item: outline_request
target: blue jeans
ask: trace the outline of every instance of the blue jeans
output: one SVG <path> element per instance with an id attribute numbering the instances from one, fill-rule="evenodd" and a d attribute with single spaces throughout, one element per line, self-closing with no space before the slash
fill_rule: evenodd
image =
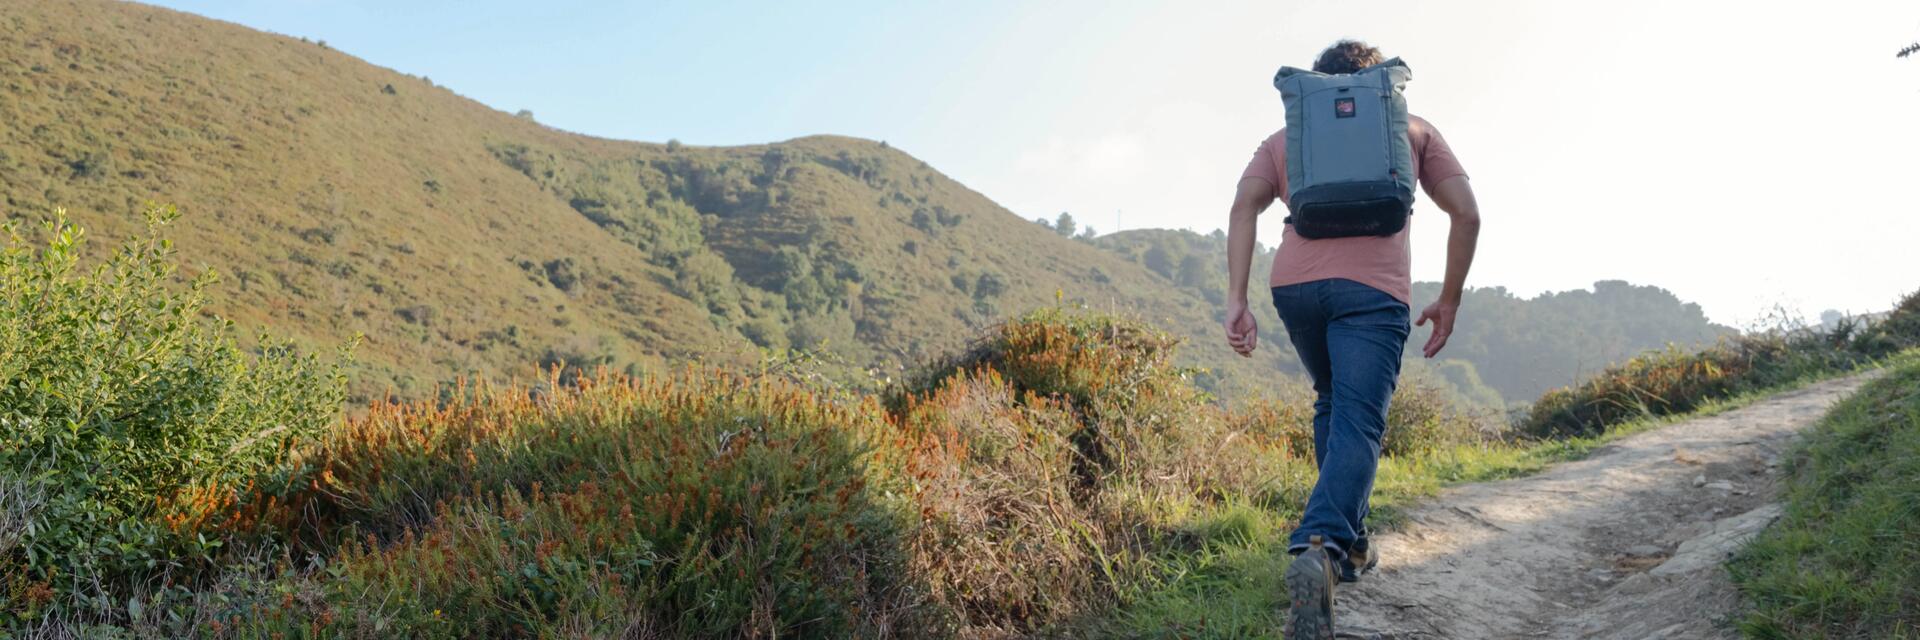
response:
<path id="1" fill-rule="evenodd" d="M 1336 557 L 1344 558 L 1347 549 L 1365 548 L 1366 531 L 1364 522 L 1380 456 L 1389 402 L 1397 383 L 1403 350 L 1410 332 L 1408 306 L 1384 292 L 1348 279 L 1327 279 L 1272 288 L 1274 304 L 1316 394 L 1313 423 L 1315 456 L 1319 474 L 1299 526 L 1290 537 L 1290 552 L 1305 550 L 1312 535 L 1321 535 Z"/>

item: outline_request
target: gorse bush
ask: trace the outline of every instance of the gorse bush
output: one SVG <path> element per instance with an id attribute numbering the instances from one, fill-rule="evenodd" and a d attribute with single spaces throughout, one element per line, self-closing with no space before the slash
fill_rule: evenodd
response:
<path id="1" fill-rule="evenodd" d="M 1616 424 L 1641 417 L 1671 415 L 1688 412 L 1707 402 L 1745 392 L 1775 387 L 1824 373 L 1843 370 L 1920 345 L 1920 290 L 1907 296 L 1886 318 L 1864 327 L 1850 320 L 1829 331 L 1790 328 L 1723 339 L 1716 345 L 1693 352 L 1674 347 L 1643 354 L 1606 370 L 1579 385 L 1553 390 L 1540 397 L 1520 424 L 1522 431 L 1540 437 L 1593 436 Z"/>
<path id="2" fill-rule="evenodd" d="M 1256 504 L 1270 512 L 1295 515 L 1312 481 L 1312 397 L 1305 387 L 1282 385 L 1277 395 L 1226 410 L 1192 384 L 1192 371 L 1172 364 L 1178 341 L 1140 322 L 1052 307 L 1001 323 L 969 348 L 891 390 L 888 403 L 915 449 L 907 465 L 923 520 L 915 545 L 917 568 L 943 607 L 958 612 L 967 628 L 1027 633 L 1128 601 L 1156 583 L 1164 554 L 1192 552 L 1223 535 L 1211 515 Z M 1409 383 L 1398 391 L 1390 409 L 1386 454 L 1416 456 L 1482 440 L 1487 417 L 1449 406 L 1436 387 Z"/>
<path id="3" fill-rule="evenodd" d="M 243 497 L 232 488 L 285 482 L 292 470 L 286 455 L 296 444 L 324 432 L 339 413 L 344 387 L 338 364 L 322 364 L 283 343 L 266 339 L 252 356 L 237 346 L 227 325 L 200 316 L 209 275 L 176 287 L 172 248 L 157 231 L 176 214 L 170 209 L 147 210 L 147 231 L 93 267 L 82 267 L 83 232 L 58 216 L 46 226 L 47 242 L 38 250 L 11 228 L 0 256 L 0 514 L 0 571 L 19 590 L 0 603 L 0 615 L 30 617 L 51 607 L 116 611 L 125 606 L 125 592 L 160 574 L 173 584 L 189 584 L 217 560 L 231 540 L 203 536 L 204 514 L 224 509 Z"/>
<path id="4" fill-rule="evenodd" d="M 939 360 L 889 392 L 888 405 L 898 410 L 909 397 L 933 391 L 951 378 L 963 377 L 984 369 L 998 370 L 1017 391 L 1064 400 L 1085 410 L 1098 410 L 1102 400 L 1125 401 L 1122 397 L 1140 389 L 1159 390 L 1178 388 L 1189 372 L 1171 365 L 1171 357 L 1179 339 L 1143 324 L 1103 315 L 1048 308 L 999 324 L 966 349 Z"/>
<path id="5" fill-rule="evenodd" d="M 1595 435 L 1616 424 L 1641 417 L 1684 413 L 1707 401 L 1731 395 L 1756 367 L 1756 360 L 1776 351 L 1774 341 L 1737 339 L 1713 348 L 1692 352 L 1675 347 L 1636 356 L 1625 363 L 1606 370 L 1581 385 L 1548 392 L 1533 405 L 1523 424 L 1527 433 L 1549 437 Z"/>
<path id="6" fill-rule="evenodd" d="M 530 394 L 525 389 L 474 390 L 447 404 L 388 405 L 352 420 L 298 457 L 308 481 L 289 494 L 251 499 L 265 508 L 241 517 L 295 541 L 297 552 L 331 558 L 325 572 L 308 578 L 319 596 L 306 609 L 262 610 L 241 621 L 249 633 L 268 634 L 317 627 L 323 636 L 370 636 L 390 628 L 417 637 L 524 636 L 560 629 L 598 638 L 644 632 L 673 637 L 870 636 L 909 617 L 903 514 L 894 477 L 876 460 L 875 440 L 886 432 L 886 420 L 876 404 L 830 402 L 786 382 L 694 369 L 672 378 L 632 378 L 606 373 L 554 394 Z"/>
<path id="7" fill-rule="evenodd" d="M 966 628 L 1026 633 L 1111 604 L 1151 579 L 1150 553 L 1173 538 L 1174 513 L 1249 491 L 1258 464 L 1234 451 L 1214 448 L 1228 437 L 1222 415 L 1171 361 L 1176 340 L 1141 323 L 1052 307 L 1002 323 L 969 348 L 889 391 L 889 404 L 913 449 L 907 464 L 922 522 L 915 543 L 916 571 L 925 577 L 937 603 L 959 616 Z"/>
<path id="8" fill-rule="evenodd" d="M 290 541 L 296 556 L 327 557 L 326 568 L 294 579 L 290 607 L 263 600 L 235 620 L 243 634 L 375 635 L 385 629 L 421 636 L 576 634 L 714 637 L 944 635 L 965 629 L 1028 633 L 1110 605 L 1152 576 L 1148 554 L 1172 540 L 1174 505 L 1204 503 L 1250 490 L 1257 462 L 1213 450 L 1226 433 L 1222 417 L 1168 360 L 1174 341 L 1140 324 L 1050 309 L 1000 326 L 976 348 L 890 395 L 890 411 L 873 396 L 809 390 L 778 371 L 747 377 L 696 369 L 668 378 L 635 379 L 609 374 L 535 394 L 520 390 L 455 390 L 447 403 L 379 406 L 297 454 L 302 479 L 291 492 L 257 494 L 237 503 L 247 507 L 221 520 Z"/>
<path id="9" fill-rule="evenodd" d="M 447 386 L 433 401 L 382 403 L 343 419 L 339 371 L 269 339 L 251 356 L 197 310 L 207 279 L 174 287 L 170 248 L 155 233 L 172 212 L 154 211 L 150 231 L 89 271 L 79 268 L 79 231 L 56 221 L 46 250 L 31 253 L 16 236 L 5 258 L 0 404 L 0 595 L 8 632 L 31 634 L 113 630 L 137 636 L 266 637 L 898 637 L 1062 634 L 1139 599 L 1169 578 L 1167 559 L 1251 541 L 1294 516 L 1312 478 L 1309 403 L 1288 395 L 1255 408 L 1227 410 L 1193 384 L 1194 372 L 1173 364 L 1178 341 L 1141 322 L 1054 307 L 998 324 L 967 349 L 878 394 L 791 356 L 742 373 L 699 367 L 647 378 L 561 366 L 533 386 Z M 1449 408 L 1433 388 L 1409 384 L 1393 402 L 1387 454 L 1417 456 L 1477 439 L 1474 419 Z"/>

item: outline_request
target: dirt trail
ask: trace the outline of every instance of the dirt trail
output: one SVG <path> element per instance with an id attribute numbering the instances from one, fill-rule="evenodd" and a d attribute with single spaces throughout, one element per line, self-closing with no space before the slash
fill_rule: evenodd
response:
<path id="1" fill-rule="evenodd" d="M 1724 620 L 1738 602 L 1721 563 L 1730 550 L 1777 516 L 1778 464 L 1794 435 L 1869 378 L 1870 374 L 1820 383 L 1715 416 L 1700 418 L 1625 438 L 1584 458 L 1523 479 L 1455 487 L 1412 511 L 1409 523 L 1377 541 L 1383 558 L 1380 570 L 1338 590 L 1336 619 L 1343 638 L 1404 639 L 1447 638 L 1592 638 L 1625 639 L 1737 637 Z"/>

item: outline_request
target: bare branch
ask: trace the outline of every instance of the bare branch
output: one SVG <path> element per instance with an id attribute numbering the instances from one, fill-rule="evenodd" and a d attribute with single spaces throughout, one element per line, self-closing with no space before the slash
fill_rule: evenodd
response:
<path id="1" fill-rule="evenodd" d="M 0 473 L 0 554 L 9 553 L 21 541 L 30 525 L 37 509 L 44 499 L 44 494 L 31 484 Z"/>

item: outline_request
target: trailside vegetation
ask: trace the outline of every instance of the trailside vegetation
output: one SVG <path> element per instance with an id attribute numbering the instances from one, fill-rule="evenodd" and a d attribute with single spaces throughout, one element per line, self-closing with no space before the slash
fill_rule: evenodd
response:
<path id="1" fill-rule="evenodd" d="M 108 257 L 85 256 L 80 229 L 57 219 L 36 236 L 11 234 L 0 264 L 0 533 L 0 627 L 17 636 L 105 633 L 176 637 L 597 636 L 655 637 L 1133 635 L 1168 629 L 1195 634 L 1269 629 L 1284 604 L 1260 581 L 1313 483 L 1310 391 L 1290 383 L 1225 405 L 1195 383 L 1196 371 L 1178 364 L 1180 340 L 1143 322 L 1059 305 L 1007 320 L 877 392 L 819 375 L 801 358 L 746 369 L 699 365 L 639 376 L 608 369 L 568 376 L 563 366 L 523 385 L 449 385 L 431 400 L 383 402 L 342 417 L 343 359 L 319 360 L 271 336 L 240 349 L 229 326 L 200 312 L 211 275 L 184 279 L 160 230 L 173 213 L 152 209 L 148 228 Z M 1593 446 L 1593 437 L 1542 444 L 1512 441 L 1497 415 L 1460 405 L 1435 384 L 1411 379 L 1394 396 L 1376 501 L 1380 524 L 1391 524 L 1396 507 L 1450 482 L 1512 475 Z M 1912 344 L 1912 299 L 1886 319 L 1813 353 L 1877 355 Z"/>
<path id="2" fill-rule="evenodd" d="M 1690 351 L 1675 347 L 1646 353 L 1611 367 L 1580 384 L 1550 391 L 1533 404 L 1519 426 L 1522 432 L 1546 438 L 1599 434 L 1612 425 L 1639 418 L 1685 413 L 1707 403 L 1745 393 L 1774 389 L 1816 377 L 1841 373 L 1920 345 L 1920 290 L 1908 295 L 1885 317 L 1874 321 L 1843 320 L 1830 328 L 1794 326 L 1724 338 L 1708 348 Z"/>
<path id="3" fill-rule="evenodd" d="M 205 291 L 215 278 L 206 273 L 177 288 L 172 245 L 157 233 L 176 214 L 169 208 L 149 208 L 146 230 L 103 259 L 84 259 L 85 233 L 59 216 L 45 226 L 38 250 L 11 226 L 1 231 L 8 243 L 0 251 L 0 577 L 0 620 L 29 621 L 51 611 L 106 615 L 126 609 L 130 592 L 166 593 L 205 574 L 250 540 L 204 535 L 195 528 L 233 503 L 232 486 L 268 488 L 294 481 L 293 448 L 334 427 L 345 391 L 339 360 L 324 363 L 279 340 L 263 339 L 250 353 L 237 347 L 226 323 L 201 317 Z"/>
<path id="4" fill-rule="evenodd" d="M 1909 357 L 1830 411 L 1789 458 L 1785 515 L 1739 554 L 1729 566 L 1736 585 L 1754 606 L 1738 623 L 1747 635 L 1758 638 L 1920 638 L 1920 523 L 1920 496 L 1913 484 L 1920 475 L 1920 357 Z"/>
<path id="5" fill-rule="evenodd" d="M 4 253 L 5 310 L 0 313 L 0 563 L 0 628 L 28 637 L 86 632 L 212 637 L 458 637 L 485 636 L 816 637 L 1059 633 L 1148 595 L 1169 576 L 1167 561 L 1219 542 L 1250 507 L 1289 515 L 1311 480 L 1310 415 L 1301 388 L 1237 408 L 1221 406 L 1176 363 L 1179 339 L 1137 321 L 1056 306 L 997 324 L 968 347 L 875 394 L 837 385 L 790 365 L 734 370 L 699 365 L 640 377 L 606 369 L 563 381 L 560 368 L 526 386 L 453 385 L 431 400 L 383 403 L 343 418 L 341 368 L 268 337 L 252 352 L 235 347 L 230 327 L 199 312 L 210 277 L 183 280 L 158 229 L 172 213 L 155 209 L 151 228 L 90 269 L 79 228 L 56 221 L 38 244 L 15 234 Z M 1463 447 L 1488 447 L 1492 416 L 1449 407 L 1433 388 L 1407 384 L 1398 397 L 1388 454 L 1409 464 Z"/>

